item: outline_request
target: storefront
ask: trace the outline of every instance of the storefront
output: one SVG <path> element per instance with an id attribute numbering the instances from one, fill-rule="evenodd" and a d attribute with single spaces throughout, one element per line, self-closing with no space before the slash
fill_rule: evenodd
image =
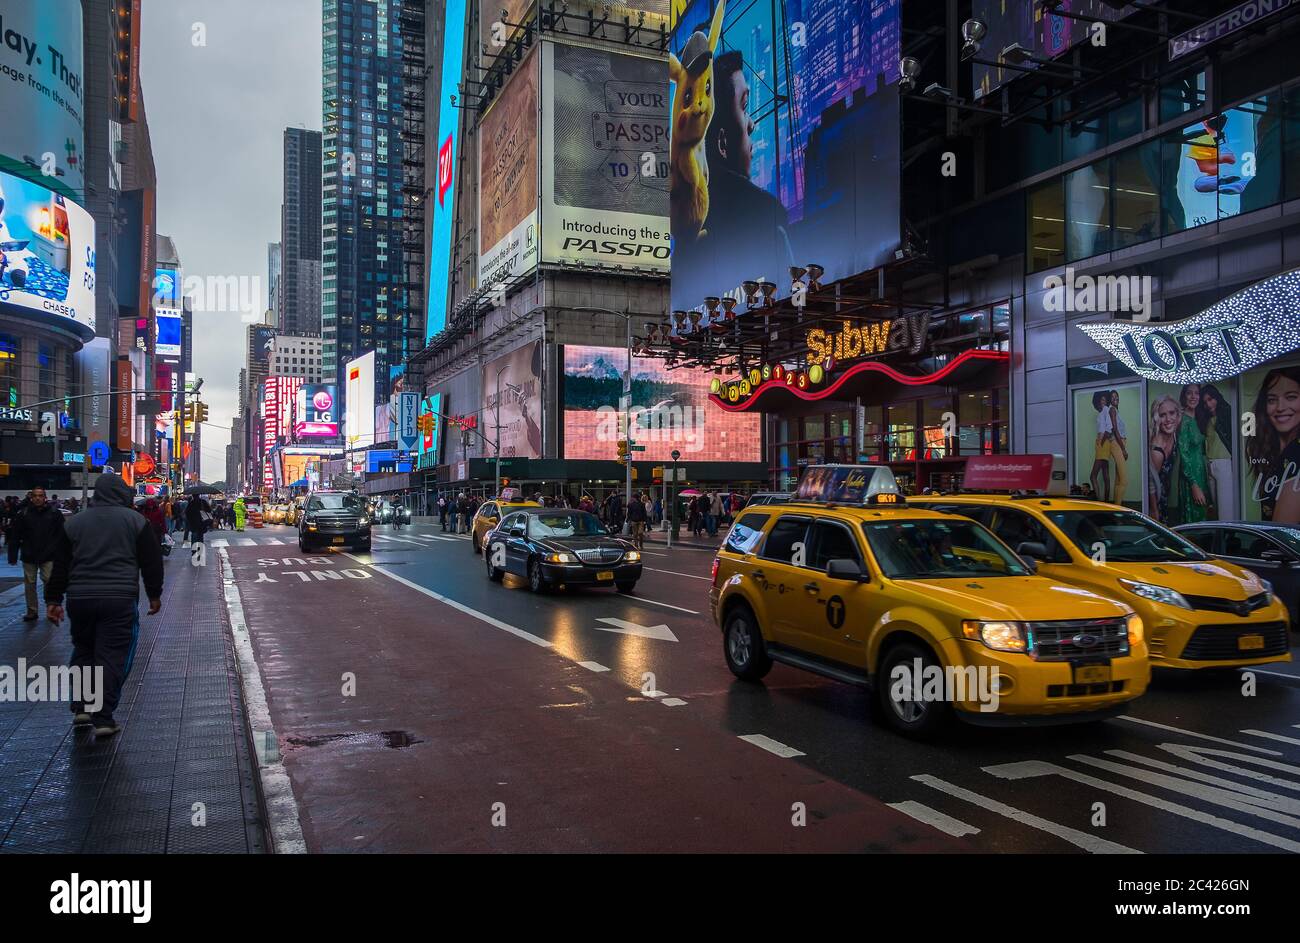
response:
<path id="1" fill-rule="evenodd" d="M 1010 357 L 1008 304 L 1002 303 L 938 315 L 916 315 L 885 321 L 822 321 L 805 332 L 807 354 L 802 362 L 753 366 L 743 378 L 715 382 L 712 403 L 731 412 L 763 409 L 767 426 L 766 456 L 770 487 L 791 491 L 806 465 L 863 462 L 890 464 L 904 490 L 956 487 L 968 455 L 1008 453 L 1010 406 L 1008 379 Z"/>
<path id="2" fill-rule="evenodd" d="M 1260 280 L 1184 320 L 1149 323 L 1117 321 L 1075 325 L 1115 359 L 1069 368 L 1071 480 L 1081 490 L 1128 505 L 1172 526 L 1214 519 L 1300 523 L 1300 277 L 1298 270 Z"/>

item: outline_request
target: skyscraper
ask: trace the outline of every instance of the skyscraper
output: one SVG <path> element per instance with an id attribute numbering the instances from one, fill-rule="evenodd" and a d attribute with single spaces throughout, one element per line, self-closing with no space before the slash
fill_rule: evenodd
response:
<path id="1" fill-rule="evenodd" d="M 277 303 L 273 308 L 277 313 L 277 327 L 288 334 L 319 334 L 321 327 L 321 133 L 297 128 L 286 128 L 284 134 L 283 177 L 284 191 L 281 224 L 281 275 Z"/>
<path id="2" fill-rule="evenodd" d="M 267 310 L 276 313 L 273 325 L 278 326 L 279 294 L 279 287 L 282 270 L 282 247 L 280 242 L 268 243 L 268 272 L 267 295 Z"/>
<path id="3" fill-rule="evenodd" d="M 414 302 L 407 253 L 422 251 L 422 235 L 409 232 L 408 207 L 414 215 L 420 191 L 404 178 L 404 165 L 414 158 L 406 151 L 423 147 L 423 141 L 411 141 L 414 122 L 423 127 L 423 36 L 426 0 L 324 0 L 323 29 L 322 297 L 323 373 L 344 388 L 342 373 L 346 362 L 369 350 L 376 350 L 376 396 L 386 397 L 390 366 L 402 364 L 411 348 L 423 342 L 423 298 Z M 287 282 L 289 247 L 285 245 L 285 278 Z"/>

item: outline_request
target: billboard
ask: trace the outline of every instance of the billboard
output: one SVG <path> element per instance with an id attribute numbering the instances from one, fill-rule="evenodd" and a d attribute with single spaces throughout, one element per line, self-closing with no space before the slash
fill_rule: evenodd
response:
<path id="1" fill-rule="evenodd" d="M 442 393 L 435 393 L 422 399 L 419 410 L 419 415 L 431 414 L 435 416 L 437 420 L 431 433 L 420 435 L 417 453 L 419 457 L 419 468 L 431 467 L 438 463 L 440 438 L 444 420 L 439 414 L 445 412 L 442 406 Z"/>
<path id="2" fill-rule="evenodd" d="M 665 65 L 661 61 L 584 47 L 542 43 L 542 224 L 542 260 L 550 263 L 599 263 L 669 271 L 668 192 L 669 115 Z"/>
<path id="3" fill-rule="evenodd" d="M 785 0 L 764 5 L 692 0 L 674 6 L 669 69 L 672 131 L 669 160 L 673 308 L 698 309 L 706 296 L 740 296 L 741 282 L 761 278 L 788 287 L 792 265 L 820 264 L 826 283 L 882 265 L 898 247 L 900 227 L 900 104 L 897 85 L 901 38 L 900 0 L 871 0 L 855 4 Z"/>
<path id="4" fill-rule="evenodd" d="M 497 0 L 486 5 L 480 11 L 479 48 L 482 52 L 480 60 L 486 68 L 492 64 L 492 56 L 501 54 L 504 50 L 507 40 L 514 35 L 532 6 L 533 0 Z"/>
<path id="5" fill-rule="evenodd" d="M 79 325 L 78 332 L 88 339 L 95 332 L 95 235 L 93 218 L 81 206 L 39 184 L 0 171 L 0 303 L 39 313 L 44 320 Z"/>
<path id="6" fill-rule="evenodd" d="M 448 311 L 448 289 L 451 282 L 450 267 L 455 215 L 455 188 L 454 172 L 459 153 L 460 112 L 452 102 L 462 77 L 468 15 L 466 0 L 446 0 L 441 68 L 440 98 L 437 110 L 437 137 L 433 143 L 438 155 L 434 205 L 431 220 L 431 234 L 426 321 L 426 340 L 445 328 Z"/>
<path id="7" fill-rule="evenodd" d="M 636 461 L 671 461 L 674 448 L 680 452 L 682 461 L 754 462 L 762 459 L 761 437 L 762 417 L 755 413 L 734 413 L 723 410 L 708 401 L 711 374 L 697 370 L 669 370 L 660 359 L 634 358 L 632 371 L 631 438 L 647 450 L 635 453 Z M 614 460 L 617 456 L 617 441 L 623 438 L 619 405 L 626 361 L 625 349 L 574 345 L 566 345 L 563 354 L 563 458 L 568 459 Z"/>
<path id="8" fill-rule="evenodd" d="M 371 351 L 349 362 L 345 366 L 346 386 L 346 415 L 345 430 L 348 447 L 369 447 L 375 443 L 375 374 L 376 354 Z"/>
<path id="9" fill-rule="evenodd" d="M 178 270 L 171 268 L 156 268 L 153 283 L 153 303 L 155 307 L 180 308 L 180 274 Z"/>
<path id="10" fill-rule="evenodd" d="M 534 269 L 538 261 L 538 144 L 536 136 L 538 124 L 538 56 L 535 48 L 524 60 L 484 116 L 480 128 L 478 251 L 478 285 L 485 286 L 502 283 Z"/>
<path id="11" fill-rule="evenodd" d="M 111 373 L 112 356 L 110 339 L 97 337 L 87 342 L 75 356 L 80 377 L 81 390 L 85 394 L 92 394 L 81 400 L 81 425 L 88 442 L 109 442 L 111 438 L 111 406 L 109 392 L 112 386 Z"/>
<path id="12" fill-rule="evenodd" d="M 77 0 L 42 0 L 38 2 L 5 3 L 0 18 L 0 103 L 0 171 L 40 181 L 63 197 L 80 198 L 85 189 L 83 161 L 84 137 L 83 36 L 81 3 Z"/>
<path id="13" fill-rule="evenodd" d="M 182 343 L 183 329 L 182 312 L 178 309 L 158 308 L 155 310 L 156 338 L 155 351 L 157 355 L 165 357 L 180 357 L 182 353 Z"/>
<path id="14" fill-rule="evenodd" d="M 521 457 L 540 458 L 542 453 L 542 409 L 543 341 L 537 339 L 485 365 L 482 386 L 483 393 L 482 412 L 485 421 L 499 427 L 501 457 Z"/>
<path id="15" fill-rule="evenodd" d="M 271 355 L 277 331 L 273 326 L 253 326 L 252 333 L 252 347 L 251 351 L 253 362 L 268 366 L 271 361 Z"/>
<path id="16" fill-rule="evenodd" d="M 336 384 L 304 384 L 297 390 L 297 406 L 293 428 L 295 439 L 322 438 L 336 438 L 339 434 L 339 421 Z"/>

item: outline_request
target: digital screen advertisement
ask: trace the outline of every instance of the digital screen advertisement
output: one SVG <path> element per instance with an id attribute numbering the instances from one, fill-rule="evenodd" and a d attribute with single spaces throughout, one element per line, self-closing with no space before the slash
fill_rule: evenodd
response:
<path id="1" fill-rule="evenodd" d="M 155 307 L 180 308 L 180 274 L 176 269 L 158 268 L 155 272 L 153 287 L 154 302 Z"/>
<path id="2" fill-rule="evenodd" d="M 255 361 L 265 365 L 270 363 L 272 349 L 274 345 L 274 340 L 277 335 L 275 328 L 268 326 L 254 326 L 252 332 L 252 356 Z"/>
<path id="3" fill-rule="evenodd" d="M 546 262 L 621 265 L 665 271 L 669 270 L 668 183 L 669 116 L 665 66 L 661 61 L 565 44 L 545 43 L 542 47 L 543 101 L 542 144 L 542 258 Z"/>
<path id="4" fill-rule="evenodd" d="M 542 411 L 543 341 L 539 340 L 524 345 L 486 364 L 483 373 L 483 421 L 499 427 L 500 455 L 504 457 L 542 457 Z"/>
<path id="5" fill-rule="evenodd" d="M 420 467 L 426 467 L 437 463 L 440 441 L 443 425 L 443 419 L 438 414 L 446 411 L 442 407 L 443 398 L 441 392 L 422 398 L 419 410 L 419 415 L 433 414 L 438 418 L 432 433 L 419 435 L 418 456 L 432 455 L 430 459 L 421 459 Z"/>
<path id="6" fill-rule="evenodd" d="M 183 323 L 182 313 L 179 309 L 159 308 L 155 310 L 156 338 L 155 353 L 161 356 L 172 357 L 180 357 L 182 353 L 182 345 Z"/>
<path id="7" fill-rule="evenodd" d="M 294 434 L 296 439 L 315 438 L 330 438 L 337 437 L 339 433 L 339 420 L 337 408 L 337 387 L 333 384 L 304 384 L 297 392 L 297 408 L 294 425 Z"/>
<path id="8" fill-rule="evenodd" d="M 431 246 L 426 324 L 426 339 L 442 331 L 446 324 L 450 278 L 451 245 L 455 215 L 455 170 L 459 155 L 459 127 L 461 115 L 452 100 L 462 76 L 468 16 L 466 0 L 446 0 L 439 100 L 437 110 L 436 138 L 432 143 L 438 154 L 431 227 Z"/>
<path id="9" fill-rule="evenodd" d="M 647 450 L 635 453 L 636 461 L 670 461 L 674 448 L 681 453 L 681 460 L 751 462 L 762 459 L 761 414 L 728 412 L 708 402 L 710 375 L 703 371 L 669 370 L 660 359 L 634 357 L 632 373 L 631 438 Z M 626 360 L 625 349 L 568 345 L 563 350 L 563 455 L 564 459 L 616 460 L 618 441 L 622 439 L 619 408 Z"/>
<path id="10" fill-rule="evenodd" d="M 346 388 L 346 410 L 345 431 L 349 447 L 367 447 L 375 443 L 375 373 L 376 355 L 373 350 L 345 364 Z"/>
<path id="11" fill-rule="evenodd" d="M 1276 114 L 1269 115 L 1263 101 L 1247 103 L 1184 128 L 1179 138 L 1166 146 L 1164 156 L 1166 175 L 1173 174 L 1172 192 L 1165 192 L 1166 230 L 1176 231 L 1231 217 L 1276 201 L 1282 160 L 1280 127 Z"/>
<path id="12" fill-rule="evenodd" d="M 93 219 L 83 208 L 46 187 L 0 172 L 0 302 L 43 314 L 47 320 L 66 319 L 87 330 L 78 332 L 91 336 L 95 329 L 95 236 Z"/>
<path id="13" fill-rule="evenodd" d="M 797 0 L 752 5 L 696 0 L 674 9 L 670 64 L 672 140 L 669 157 L 673 308 L 688 310 L 701 307 L 705 296 L 739 295 L 742 281 L 763 278 L 788 287 L 790 266 L 815 262 L 825 268 L 825 283 L 870 269 L 890 259 L 899 242 L 900 106 L 897 85 L 901 35 L 899 0 L 825 6 L 815 18 L 803 17 Z M 786 26 L 798 20 L 807 28 L 795 32 Z"/>
<path id="14" fill-rule="evenodd" d="M 535 48 L 517 68 L 504 89 L 488 109 L 480 125 L 478 285 L 487 286 L 504 282 L 535 269 L 539 258 L 537 229 L 538 211 L 538 56 Z"/>
<path id="15" fill-rule="evenodd" d="M 85 188 L 83 161 L 84 139 L 83 27 L 81 0 L 33 0 L 0 4 L 0 117 L 0 171 L 38 180 L 64 197 L 79 199 Z"/>

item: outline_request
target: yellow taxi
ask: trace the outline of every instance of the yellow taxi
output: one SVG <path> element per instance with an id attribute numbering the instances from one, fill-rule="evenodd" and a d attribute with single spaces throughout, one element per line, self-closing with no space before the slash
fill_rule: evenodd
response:
<path id="1" fill-rule="evenodd" d="M 524 499 L 518 488 L 503 488 L 498 498 L 485 500 L 477 510 L 472 520 L 471 531 L 471 540 L 473 552 L 477 554 L 481 551 L 483 537 L 495 527 L 502 517 L 516 509 L 542 506 L 536 502 Z"/>
<path id="2" fill-rule="evenodd" d="M 971 518 L 986 526 L 1021 556 L 1035 560 L 1042 575 L 1065 584 L 1099 593 L 1129 605 L 1142 617 L 1153 666 L 1186 669 L 1245 666 L 1289 661 L 1289 614 L 1266 580 L 1249 570 L 1209 555 L 1180 535 L 1140 513 L 1119 505 L 1053 493 L 1064 490 L 1064 475 L 1058 472 L 1035 488 L 1004 493 L 975 493 L 982 482 L 1013 483 L 1004 476 L 987 476 L 985 467 L 1016 461 L 1063 467 L 1061 456 L 984 457 L 964 475 L 967 492 L 913 497 L 911 504 Z"/>
<path id="3" fill-rule="evenodd" d="M 1150 674 L 1142 621 L 1132 608 L 1105 596 L 1041 575 L 978 523 L 913 505 L 901 496 L 888 466 L 815 466 L 806 470 L 796 496 L 785 502 L 742 511 L 713 562 L 711 606 L 729 668 L 741 680 L 760 680 L 776 661 L 874 689 L 885 722 L 906 736 L 934 735 L 953 717 L 984 726 L 1074 722 L 1110 717 L 1146 691 Z"/>

